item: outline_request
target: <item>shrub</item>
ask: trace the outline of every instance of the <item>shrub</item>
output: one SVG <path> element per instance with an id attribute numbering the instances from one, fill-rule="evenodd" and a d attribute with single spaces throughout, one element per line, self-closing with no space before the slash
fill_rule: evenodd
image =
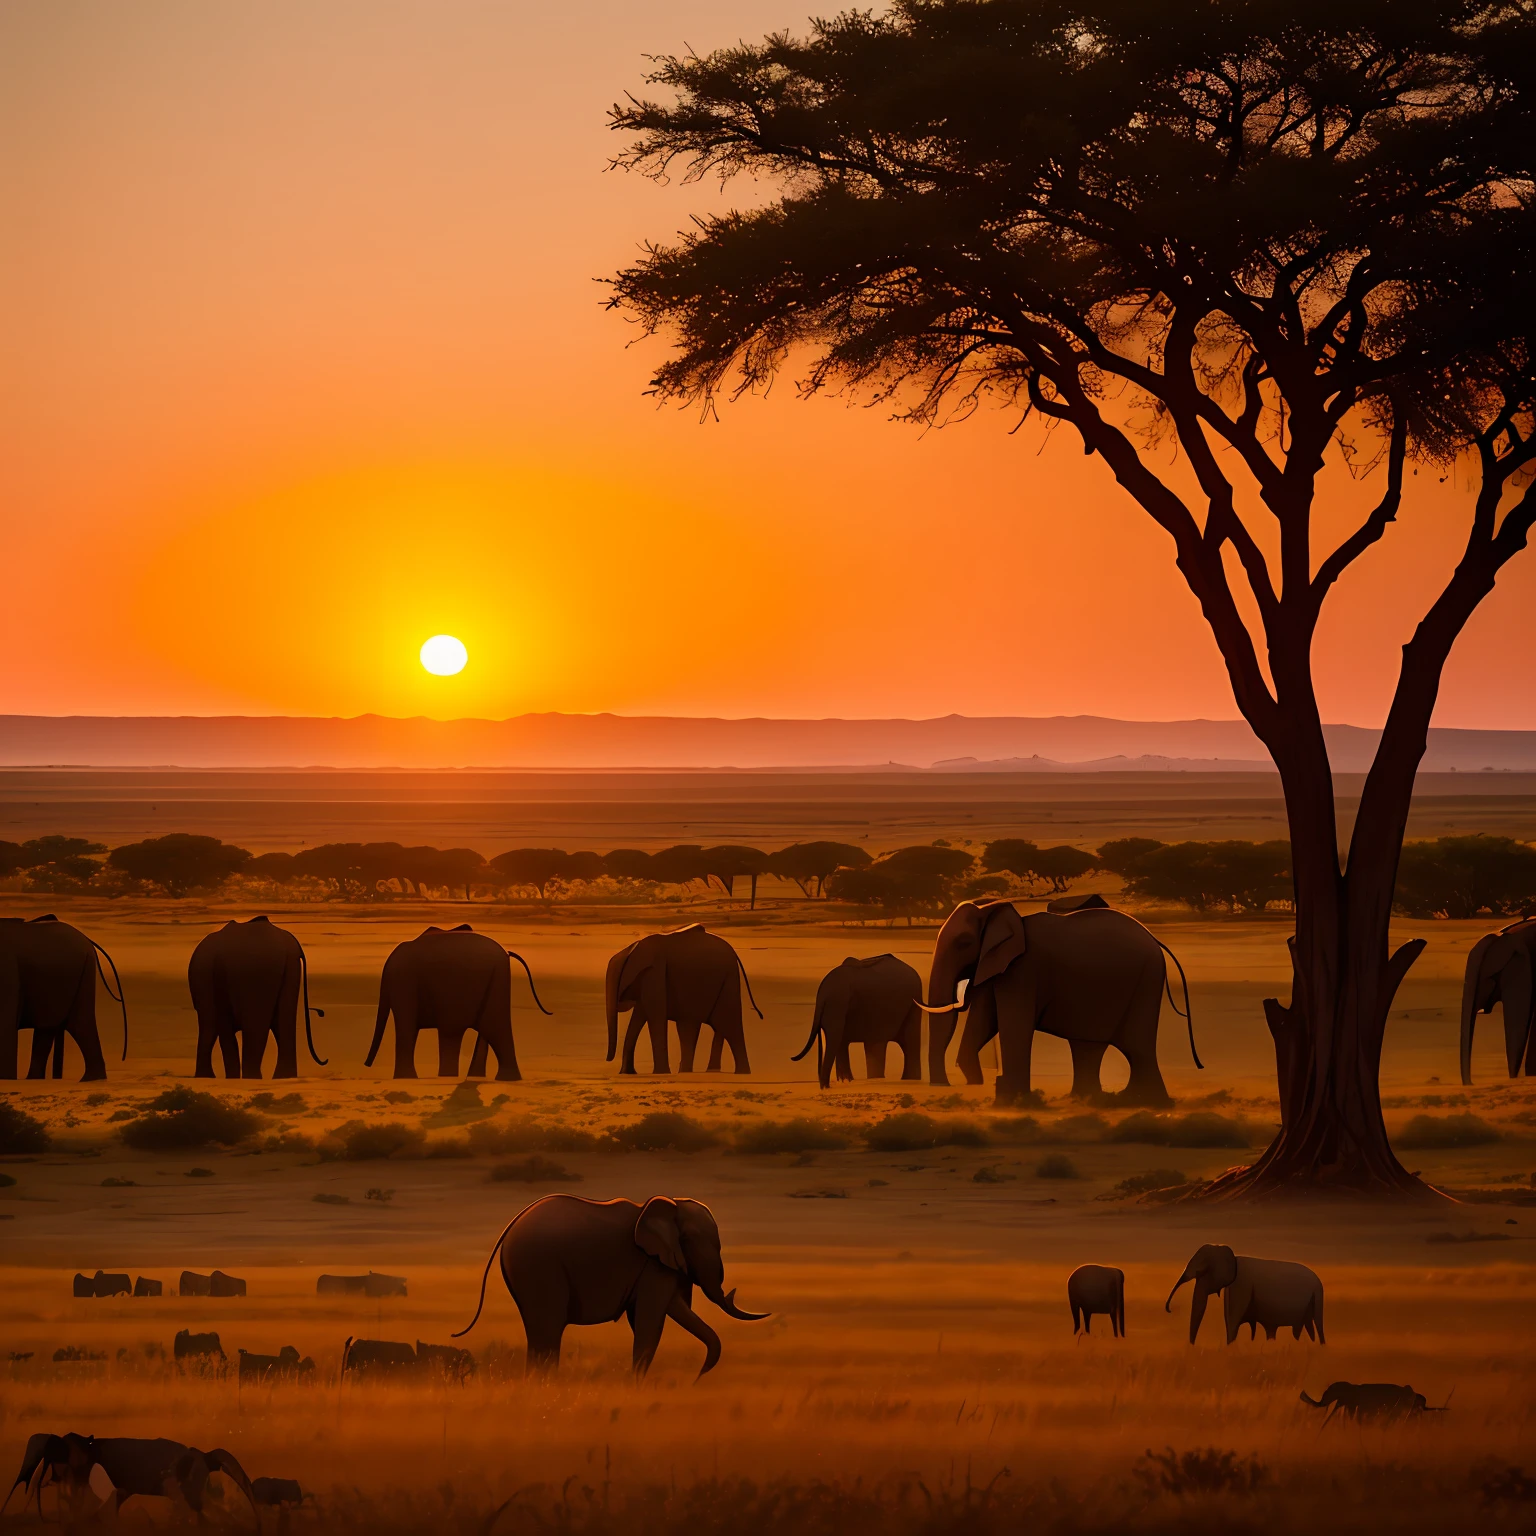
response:
<path id="1" fill-rule="evenodd" d="M 111 1101 L 111 1094 L 104 1092 L 98 1092 L 87 1095 L 85 1101 L 86 1107 L 97 1107 Z"/>
<path id="2" fill-rule="evenodd" d="M 1109 841 L 1097 850 L 1098 863 L 1105 869 L 1124 878 L 1128 878 L 1137 873 L 1143 860 L 1165 846 L 1159 841 L 1147 838 L 1130 837 Z"/>
<path id="3" fill-rule="evenodd" d="M 214 1170 L 201 1167 L 194 1167 L 186 1171 L 185 1176 L 197 1178 L 214 1177 Z"/>
<path id="4" fill-rule="evenodd" d="M 992 872 L 1007 872 L 1033 886 L 1037 884 L 1058 895 L 1074 880 L 1096 870 L 1099 862 L 1095 856 L 1068 844 L 1042 849 L 1029 840 L 1003 839 L 987 844 L 982 855 L 982 868 Z"/>
<path id="5" fill-rule="evenodd" d="M 224 844 L 216 837 L 181 833 L 174 833 L 113 849 L 107 862 L 133 879 L 160 886 L 175 897 L 181 897 L 193 890 L 216 886 L 251 862 L 248 850 Z"/>
<path id="6" fill-rule="evenodd" d="M 962 1120 L 942 1121 L 916 1111 L 906 1111 L 887 1115 L 863 1133 L 871 1151 L 905 1151 L 926 1150 L 946 1145 L 980 1147 L 991 1144 L 986 1129 L 974 1122 Z"/>
<path id="7" fill-rule="evenodd" d="M 1481 1118 L 1468 1112 L 1449 1116 L 1415 1115 L 1393 1140 L 1397 1147 L 1407 1150 L 1444 1150 L 1490 1144 L 1502 1139 L 1500 1131 Z"/>
<path id="8" fill-rule="evenodd" d="M 214 1145 L 234 1146 L 248 1139 L 258 1128 L 258 1119 L 245 1108 L 222 1101 L 210 1093 L 179 1086 L 166 1090 L 150 1102 L 139 1116 L 125 1123 L 119 1133 L 126 1144 L 139 1150 L 156 1151 L 188 1150 Z"/>
<path id="9" fill-rule="evenodd" d="M 1471 918 L 1485 911 L 1497 917 L 1536 913 L 1536 848 L 1508 837 L 1476 835 L 1448 837 L 1404 844 L 1394 900 L 1398 910 L 1415 917 Z"/>
<path id="10" fill-rule="evenodd" d="M 1050 1153 L 1035 1166 L 1035 1177 L 1046 1179 L 1079 1179 L 1081 1175 L 1075 1163 L 1063 1153 Z"/>
<path id="11" fill-rule="evenodd" d="M 350 1197 L 344 1194 L 323 1191 L 315 1193 L 312 1197 L 313 1202 L 331 1205 L 347 1205 L 351 1204 Z"/>
<path id="12" fill-rule="evenodd" d="M 267 1136 L 263 1142 L 263 1150 L 269 1152 L 293 1152 L 308 1153 L 316 1150 L 316 1143 L 313 1138 L 302 1133 L 285 1129 Z"/>
<path id="13" fill-rule="evenodd" d="M 31 1154 L 45 1152 L 51 1144 L 51 1136 L 44 1124 L 8 1100 L 0 1100 L 0 1154 Z"/>
<path id="14" fill-rule="evenodd" d="M 373 1160 L 404 1156 L 420 1156 L 424 1150 L 425 1136 L 420 1129 L 397 1122 L 369 1123 L 355 1121 L 344 1124 L 327 1139 L 328 1145 L 322 1148 L 326 1155 L 351 1160 Z"/>
<path id="15" fill-rule="evenodd" d="M 1147 1111 L 1138 1111 L 1107 1131 L 1104 1138 L 1109 1143 L 1195 1148 L 1246 1148 L 1252 1145 L 1251 1132 L 1245 1123 L 1207 1111 L 1191 1113 L 1183 1116 L 1154 1114 Z"/>
<path id="16" fill-rule="evenodd" d="M 249 1107 L 264 1114 L 275 1116 L 302 1113 L 306 1106 L 303 1097 L 295 1092 L 279 1096 L 269 1092 L 255 1094 L 248 1102 Z"/>
<path id="17" fill-rule="evenodd" d="M 632 1124 L 619 1127 L 610 1133 L 612 1142 L 623 1151 L 654 1151 L 665 1150 L 689 1153 L 703 1150 L 718 1144 L 721 1139 L 719 1133 L 680 1112 L 650 1112 Z"/>
<path id="18" fill-rule="evenodd" d="M 1127 1198 L 1160 1190 L 1180 1187 L 1189 1182 L 1183 1172 L 1171 1169 L 1155 1169 L 1126 1178 L 1115 1186 L 1111 1193 L 1116 1197 Z"/>
<path id="19" fill-rule="evenodd" d="M 735 1149 L 740 1153 L 761 1154 L 833 1150 L 847 1146 L 849 1138 L 845 1133 L 821 1121 L 807 1118 L 795 1118 L 784 1122 L 765 1121 L 743 1128 L 735 1137 Z"/>
<path id="20" fill-rule="evenodd" d="M 393 1188 L 370 1187 L 365 1194 L 365 1200 L 380 1203 L 388 1203 L 393 1200 L 395 1192 Z"/>
<path id="21" fill-rule="evenodd" d="M 1179 1496 L 1191 1493 L 1252 1493 L 1268 1480 L 1268 1469 L 1253 1456 L 1240 1460 L 1236 1452 L 1209 1448 L 1178 1453 L 1170 1447 L 1162 1454 L 1148 1451 L 1133 1471 L 1150 1492 L 1163 1492 Z"/>
<path id="22" fill-rule="evenodd" d="M 1293 895 L 1289 843 L 1283 840 L 1255 843 L 1232 840 L 1212 843 L 1187 842 L 1155 849 L 1138 857 L 1125 888 L 1131 895 L 1184 902 L 1198 910 L 1216 908 L 1231 912 L 1262 911 L 1273 902 L 1289 902 Z"/>
<path id="23" fill-rule="evenodd" d="M 526 1117 L 501 1126 L 484 1123 L 472 1124 L 468 1129 L 468 1144 L 475 1154 L 513 1154 L 535 1152 L 589 1152 L 611 1145 L 591 1133 L 570 1127 L 541 1125 Z"/>
<path id="24" fill-rule="evenodd" d="M 581 1175 L 570 1172 L 554 1160 L 535 1154 L 527 1157 L 518 1162 L 500 1164 L 492 1168 L 489 1178 L 494 1182 L 551 1183 L 581 1181 Z"/>
<path id="25" fill-rule="evenodd" d="M 797 884 L 805 895 L 809 896 L 811 882 L 815 881 L 815 893 L 818 898 L 822 896 L 826 881 L 840 869 L 856 869 L 866 867 L 872 862 L 868 851 L 857 846 L 828 841 L 793 844 L 771 855 L 768 862 L 768 872 Z"/>

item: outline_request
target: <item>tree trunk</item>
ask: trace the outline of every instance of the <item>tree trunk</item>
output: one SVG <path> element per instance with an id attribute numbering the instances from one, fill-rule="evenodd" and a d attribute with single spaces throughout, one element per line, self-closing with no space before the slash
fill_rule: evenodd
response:
<path id="1" fill-rule="evenodd" d="M 1295 933 L 1290 942 L 1293 976 L 1291 1000 L 1266 999 L 1263 1004 L 1275 1047 L 1282 1124 L 1279 1135 L 1256 1164 L 1227 1173 L 1199 1193 L 1201 1200 L 1331 1194 L 1437 1203 L 1445 1198 L 1402 1167 L 1389 1144 L 1381 1108 L 1378 1073 L 1387 1020 L 1397 989 L 1425 943 L 1417 939 L 1390 953 L 1389 926 L 1392 899 L 1414 777 L 1427 732 L 1414 752 L 1388 724 L 1377 765 L 1364 788 L 1357 824 L 1371 827 L 1368 850 L 1356 838 L 1349 870 L 1339 871 L 1333 785 L 1320 725 L 1309 708 L 1292 712 L 1271 744 L 1287 801 L 1295 882 Z"/>

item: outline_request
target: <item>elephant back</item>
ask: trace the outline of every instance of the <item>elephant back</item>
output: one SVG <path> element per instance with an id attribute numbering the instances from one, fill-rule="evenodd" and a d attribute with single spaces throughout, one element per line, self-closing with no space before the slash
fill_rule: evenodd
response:
<path id="1" fill-rule="evenodd" d="M 94 977 L 95 951 L 87 935 L 72 925 L 51 916 L 29 920 L 11 919 L 0 922 L 0 954 L 8 954 L 14 961 L 16 979 L 22 991 L 22 1027 L 51 1026 L 66 1017 L 87 974 Z"/>

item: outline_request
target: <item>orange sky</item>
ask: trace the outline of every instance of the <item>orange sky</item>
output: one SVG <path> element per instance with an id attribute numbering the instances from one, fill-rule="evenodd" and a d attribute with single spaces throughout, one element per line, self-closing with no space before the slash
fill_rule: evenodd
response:
<path id="1" fill-rule="evenodd" d="M 638 82 L 644 52 L 714 46 L 802 20 L 775 0 L 565 0 L 556 6 L 491 0 L 9 0 L 0 18 L 0 503 L 5 555 L 0 712 L 512 714 L 532 710 L 867 716 L 984 713 L 1234 717 L 1224 674 L 1164 538 L 1062 434 L 1047 446 L 996 414 L 926 435 L 833 400 L 802 404 L 786 386 L 706 424 L 641 397 L 654 347 L 636 346 L 593 282 L 719 195 L 607 172 L 606 106 Z M 1420 476 L 1388 542 L 1344 588 L 1318 652 L 1328 718 L 1377 723 L 1402 641 L 1452 555 L 1467 488 Z M 1508 572 L 1454 656 L 1437 723 L 1536 728 L 1536 692 L 1525 673 L 1536 626 L 1536 556 Z M 461 636 L 472 662 L 458 679 L 430 679 L 415 661 L 420 641 L 438 630 Z M 1369 494 L 1339 481 L 1340 509 Z"/>

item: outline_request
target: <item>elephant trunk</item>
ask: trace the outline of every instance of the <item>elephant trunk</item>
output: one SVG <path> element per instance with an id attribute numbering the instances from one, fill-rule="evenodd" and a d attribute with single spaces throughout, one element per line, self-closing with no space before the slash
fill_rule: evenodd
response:
<path id="1" fill-rule="evenodd" d="M 706 1349 L 706 1358 L 698 1373 L 700 1377 L 714 1369 L 721 1356 L 721 1342 L 718 1334 L 695 1313 L 680 1296 L 675 1296 L 668 1308 L 668 1316 L 705 1345 Z"/>
<path id="2" fill-rule="evenodd" d="M 1479 1011 L 1479 995 L 1482 985 L 1482 964 L 1494 936 L 1489 935 L 1478 941 L 1468 956 L 1461 1005 L 1460 1032 L 1460 1063 L 1462 1084 L 1470 1086 L 1472 1082 L 1471 1061 L 1476 1016 Z"/>
<path id="3" fill-rule="evenodd" d="M 613 1062 L 617 1051 L 618 1007 L 620 978 L 625 951 L 610 960 L 605 978 L 605 1000 L 607 1035 L 607 1062 Z"/>

